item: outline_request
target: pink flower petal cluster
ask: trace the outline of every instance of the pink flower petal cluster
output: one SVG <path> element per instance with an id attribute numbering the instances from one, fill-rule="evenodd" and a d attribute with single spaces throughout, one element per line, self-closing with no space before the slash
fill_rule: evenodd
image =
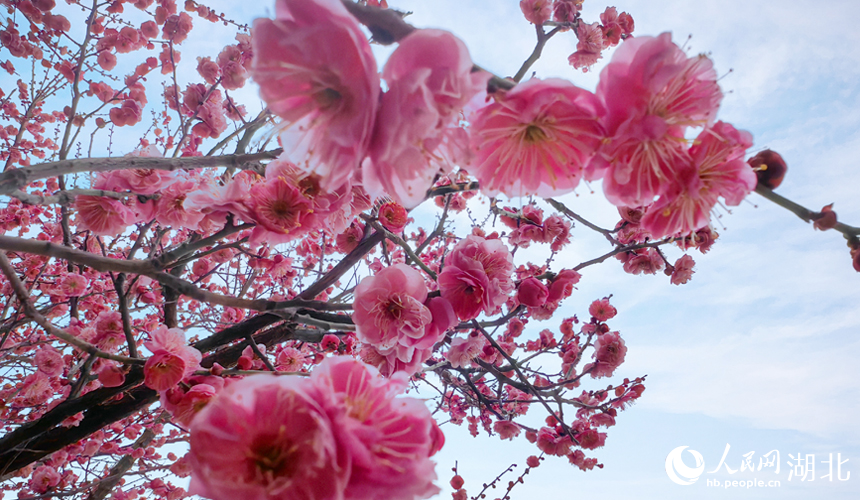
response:
<path id="1" fill-rule="evenodd" d="M 451 306 L 446 299 L 437 297 L 428 300 L 428 290 L 423 277 L 418 271 L 404 264 L 395 264 L 363 279 L 356 288 L 353 319 L 358 339 L 373 351 L 365 354 L 365 358 L 375 360 L 380 366 L 385 359 L 383 372 L 387 375 L 396 371 L 405 371 L 410 375 L 420 370 L 421 364 L 430 357 L 434 345 L 442 339 L 445 333 L 455 322 Z"/>
<path id="2" fill-rule="evenodd" d="M 486 338 L 481 334 L 477 332 L 472 332 L 466 337 L 456 337 L 452 339 L 450 348 L 445 354 L 445 358 L 449 361 L 452 367 L 457 368 L 467 368 L 472 366 L 472 361 L 480 355 L 487 342 Z"/>
<path id="3" fill-rule="evenodd" d="M 332 191 L 327 191 L 322 188 L 323 179 L 315 173 L 305 173 L 282 156 L 267 165 L 265 179 L 250 188 L 250 199 L 245 201 L 247 209 L 241 211 L 247 220 L 257 224 L 251 235 L 251 244 L 258 244 L 264 241 L 274 244 L 288 242 L 318 229 L 327 229 L 333 232 L 339 232 L 346 228 L 355 214 L 352 208 L 353 191 L 349 181 Z"/>
<path id="4" fill-rule="evenodd" d="M 475 72 L 465 44 L 450 33 L 438 30 L 418 30 L 403 38 L 387 62 L 383 73 L 388 89 L 381 97 L 380 80 L 368 42 L 355 20 L 338 0 L 277 0 L 275 20 L 256 20 L 253 33 L 254 56 L 251 73 L 261 88 L 261 94 L 271 110 L 283 120 L 280 138 L 287 154 L 302 171 L 319 174 L 321 189 L 332 192 L 352 182 L 362 182 L 372 196 L 386 194 L 406 208 L 412 208 L 423 200 L 437 173 L 450 171 L 453 165 L 469 163 L 468 133 L 456 123 L 457 114 L 475 95 L 483 90 L 490 75 L 484 72 Z"/>
<path id="5" fill-rule="evenodd" d="M 313 389 L 306 379 L 295 377 L 279 377 L 259 375 L 230 384 L 192 420 L 189 461 L 193 470 L 189 492 L 215 500 L 268 500 L 277 498 L 287 500 L 341 500 L 349 475 L 349 456 L 335 438 L 335 429 L 322 406 L 313 395 Z"/>
<path id="6" fill-rule="evenodd" d="M 553 0 L 520 0 L 520 7 L 525 17 L 529 22 L 538 26 L 542 26 L 551 17 L 553 9 Z"/>
<path id="7" fill-rule="evenodd" d="M 515 287 L 511 278 L 513 270 L 512 255 L 503 242 L 497 239 L 488 240 L 480 236 L 470 235 L 459 242 L 446 257 L 444 270 L 438 275 L 438 282 L 442 297 L 449 301 L 460 320 L 466 321 L 476 318 L 481 312 L 492 314 L 504 303 Z"/>
<path id="8" fill-rule="evenodd" d="M 534 277 L 528 277 L 521 281 L 517 289 L 517 293 L 516 297 L 518 302 L 523 305 L 530 307 L 539 307 L 545 304 L 549 293 L 549 288 L 541 281 Z"/>
<path id="9" fill-rule="evenodd" d="M 202 356 L 198 350 L 186 344 L 184 330 L 163 325 L 152 332 L 150 341 L 144 343 L 144 346 L 152 352 L 152 356 L 148 359 L 144 367 L 144 381 L 147 386 L 158 391 L 164 391 L 173 387 L 186 377 L 193 373 L 199 366 Z"/>
<path id="10" fill-rule="evenodd" d="M 38 370 L 50 377 L 56 377 L 62 375 L 65 367 L 65 363 L 60 352 L 48 345 L 46 345 L 39 349 L 36 353 L 33 360 Z"/>
<path id="11" fill-rule="evenodd" d="M 689 149 L 690 164 L 679 172 L 675 184 L 664 192 L 643 217 L 641 223 L 643 228 L 657 238 L 680 233 L 684 236 L 708 225 L 711 211 L 721 196 L 727 205 L 736 206 L 755 188 L 757 181 L 755 172 L 744 159 L 745 152 L 752 144 L 752 136 L 748 132 L 735 129 L 732 125 L 720 121 L 702 131 Z"/>
<path id="12" fill-rule="evenodd" d="M 543 211 L 532 204 L 527 204 L 521 210 L 522 217 L 526 220 L 503 216 L 500 218 L 501 222 L 513 230 L 509 236 L 509 243 L 515 245 L 526 248 L 532 243 L 550 243 L 550 247 L 553 252 L 558 252 L 570 242 L 570 222 L 557 215 L 552 215 L 543 220 Z M 511 212 L 516 211 L 506 207 L 504 211 Z"/>
<path id="13" fill-rule="evenodd" d="M 612 375 L 617 367 L 624 362 L 627 350 L 625 343 L 618 332 L 608 332 L 597 336 L 594 346 L 595 351 L 593 355 L 595 362 L 587 364 L 583 368 L 584 372 L 590 370 L 590 374 L 592 378 L 600 378 Z"/>
<path id="14" fill-rule="evenodd" d="M 403 38 L 386 63 L 382 74 L 389 88 L 382 96 L 369 156 L 362 169 L 364 185 L 371 195 L 387 194 L 407 208 L 412 208 L 423 201 L 438 172 L 448 173 L 458 159 L 463 159 L 466 133 L 454 123 L 457 113 L 477 94 L 485 88 L 490 75 L 485 72 L 473 72 L 471 57 L 464 43 L 450 32 L 423 28 Z"/>
<path id="15" fill-rule="evenodd" d="M 675 262 L 670 281 L 672 284 L 677 285 L 686 284 L 691 278 L 695 271 L 693 269 L 695 262 L 691 255 L 685 254 Z"/>
<path id="16" fill-rule="evenodd" d="M 76 197 L 74 204 L 77 214 L 77 225 L 82 229 L 89 230 L 99 236 L 115 236 L 123 233 L 129 225 L 135 221 L 135 214 L 118 199 L 96 196 L 82 195 Z"/>
<path id="17" fill-rule="evenodd" d="M 440 448 L 444 439 L 429 411 L 422 401 L 414 398 L 394 398 L 406 389 L 406 376 L 383 379 L 376 369 L 349 357 L 327 358 L 312 374 L 311 381 L 324 398 L 323 403 L 351 460 L 351 472 L 344 498 L 358 500 L 417 499 L 428 498 L 440 491 L 432 482 L 436 479 L 435 464 L 429 459 Z"/>
<path id="18" fill-rule="evenodd" d="M 549 319 L 558 307 L 561 301 L 572 294 L 574 287 L 579 281 L 581 276 L 576 270 L 565 269 L 560 271 L 548 286 L 548 293 L 545 302 L 539 306 L 533 306 L 528 308 L 529 313 L 532 318 L 540 320 L 544 320 Z"/>
<path id="19" fill-rule="evenodd" d="M 436 477 L 431 457 L 437 450 L 441 438 L 430 412 L 420 400 L 394 397 L 406 388 L 405 376 L 384 380 L 375 369 L 351 358 L 336 357 L 325 359 L 309 378 L 292 377 L 252 376 L 230 384 L 215 397 L 192 421 L 189 461 L 192 471 L 190 492 L 216 500 L 240 498 L 254 500 L 320 500 L 401 498 L 409 500 L 426 498 L 440 491 L 433 483 Z"/>
<path id="20" fill-rule="evenodd" d="M 680 170 L 688 166 L 689 158 L 683 140 L 686 127 L 707 125 L 713 121 L 722 96 L 712 62 L 704 55 L 688 58 L 685 52 L 671 41 L 671 33 L 664 33 L 658 37 L 638 37 L 625 41 L 614 54 L 611 62 L 603 69 L 596 93 L 606 107 L 605 124 L 608 142 L 601 151 L 600 160 L 591 162 L 587 174 L 588 179 L 604 178 L 604 190 L 608 199 L 616 205 L 637 206 L 646 205 L 671 188 Z"/>
<path id="21" fill-rule="evenodd" d="M 366 154 L 371 137 L 380 89 L 376 63 L 365 35 L 339 0 L 277 0 L 276 5 L 276 19 L 257 19 L 252 33 L 253 55 L 251 74 L 260 87 L 261 96 L 272 112 L 284 120 L 280 138 L 285 150 L 301 169 L 322 175 L 322 188 L 328 190 L 337 189 L 350 179 Z"/>
<path id="22" fill-rule="evenodd" d="M 470 170 L 480 181 L 482 190 L 489 195 L 503 193 L 509 196 L 522 196 L 532 194 L 547 197 L 571 192 L 578 184 L 589 161 L 596 151 L 604 134 L 599 118 L 603 113 L 603 107 L 595 95 L 562 79 L 532 79 L 505 93 L 497 93 L 495 102 L 478 110 L 471 117 L 471 143 L 477 156 Z"/>

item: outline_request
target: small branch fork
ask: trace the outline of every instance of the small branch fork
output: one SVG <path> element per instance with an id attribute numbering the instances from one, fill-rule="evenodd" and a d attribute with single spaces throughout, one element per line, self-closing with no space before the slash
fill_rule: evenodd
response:
<path id="1" fill-rule="evenodd" d="M 69 333 L 55 326 L 33 306 L 26 288 L 19 277 L 5 253 L 0 252 L 0 269 L 9 281 L 24 310 L 25 314 L 31 318 L 49 334 L 93 356 L 128 364 L 144 364 L 146 360 L 107 353 Z"/>

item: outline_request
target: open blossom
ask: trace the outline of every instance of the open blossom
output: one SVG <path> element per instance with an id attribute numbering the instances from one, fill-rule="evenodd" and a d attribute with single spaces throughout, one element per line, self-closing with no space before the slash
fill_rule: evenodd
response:
<path id="1" fill-rule="evenodd" d="M 335 190 L 348 181 L 366 154 L 369 143 L 380 90 L 375 60 L 366 38 L 355 20 L 338 0 L 278 0 L 275 7 L 276 19 L 257 19 L 252 32 L 253 58 L 251 74 L 260 87 L 261 96 L 272 112 L 283 119 L 280 139 L 289 157 L 303 170 L 315 172 L 321 176 L 323 190 Z"/>
<path id="2" fill-rule="evenodd" d="M 589 24 L 580 22 L 577 28 L 577 35 L 578 39 L 577 50 L 568 59 L 569 63 L 576 69 L 582 68 L 586 70 L 601 58 L 601 51 L 609 45 L 605 39 L 603 31 L 598 23 Z"/>
<path id="3" fill-rule="evenodd" d="M 401 233 L 406 225 L 408 218 L 408 214 L 405 208 L 401 205 L 395 202 L 388 202 L 381 205 L 378 212 L 379 221 L 385 228 L 393 233 L 397 234 Z"/>
<path id="4" fill-rule="evenodd" d="M 336 357 L 326 359 L 312 374 L 311 381 L 320 391 L 320 398 L 350 459 L 351 473 L 344 497 L 355 500 L 422 499 L 438 493 L 439 488 L 432 484 L 436 478 L 435 465 L 429 458 L 437 451 L 433 436 L 438 429 L 427 407 L 419 399 L 394 397 L 406 388 L 405 377 L 383 379 L 377 370 L 352 358 Z"/>
<path id="5" fill-rule="evenodd" d="M 482 312 L 491 314 L 506 301 L 509 294 L 513 291 L 514 287 L 511 275 L 513 268 L 512 256 L 506 246 L 499 239 L 487 240 L 479 236 L 471 235 L 458 242 L 446 258 L 445 267 L 438 277 L 439 287 L 443 297 L 451 303 L 457 316 L 464 321 L 472 319 Z"/>
<path id="6" fill-rule="evenodd" d="M 456 125 L 456 115 L 473 97 L 485 88 L 490 75 L 485 72 L 473 72 L 472 60 L 464 43 L 450 32 L 422 28 L 403 38 L 387 62 L 382 75 L 389 88 L 382 96 L 370 149 L 370 157 L 362 167 L 363 184 L 370 194 L 377 196 L 384 192 L 406 208 L 413 208 L 423 201 L 437 174 L 450 172 L 455 163 L 465 162 L 468 149 L 465 131 Z"/>
<path id="7" fill-rule="evenodd" d="M 609 64 L 603 69 L 596 93 L 606 107 L 604 122 L 608 140 L 597 159 L 590 164 L 586 176 L 589 180 L 603 177 L 604 190 L 609 201 L 616 205 L 637 206 L 650 204 L 654 197 L 662 194 L 672 187 L 680 169 L 687 167 L 690 161 L 683 144 L 685 127 L 706 125 L 714 120 L 722 95 L 712 63 L 704 54 L 688 58 L 685 52 L 671 41 L 671 33 L 664 33 L 657 37 L 638 37 L 627 40 L 618 48 Z"/>
<path id="8" fill-rule="evenodd" d="M 74 205 L 77 211 L 78 225 L 83 229 L 87 229 L 100 236 L 115 236 L 123 233 L 128 226 L 134 221 L 134 213 L 119 200 L 112 198 L 83 195 L 76 197 Z"/>
<path id="9" fill-rule="evenodd" d="M 450 348 L 445 356 L 454 368 L 466 368 L 471 367 L 472 360 L 480 355 L 487 342 L 486 338 L 478 332 L 474 332 L 466 337 L 456 337 L 452 339 Z"/>
<path id="10" fill-rule="evenodd" d="M 252 244 L 258 244 L 263 241 L 268 241 L 275 244 L 287 242 L 307 232 L 310 228 L 306 223 L 311 213 L 312 207 L 310 202 L 304 197 L 296 186 L 284 178 L 275 178 L 253 186 L 250 193 L 250 216 L 252 221 L 257 223 L 251 238 Z"/>
<path id="11" fill-rule="evenodd" d="M 648 247 L 629 252 L 616 255 L 616 257 L 624 263 L 623 268 L 625 272 L 636 275 L 643 274 L 654 274 L 663 268 L 664 262 L 658 251 L 654 248 Z"/>
<path id="12" fill-rule="evenodd" d="M 598 119 L 604 109 L 595 95 L 562 79 L 532 79 L 497 97 L 495 101 L 472 115 L 472 145 L 476 151 L 476 158 L 470 171 L 480 180 L 482 190 L 490 195 L 501 193 L 511 196 L 537 195 L 552 196 L 570 192 L 578 185 L 586 165 L 599 146 L 603 131 Z"/>
<path id="13" fill-rule="evenodd" d="M 87 278 L 78 274 L 70 273 L 62 277 L 59 282 L 59 289 L 66 297 L 81 297 L 87 293 Z"/>
<path id="14" fill-rule="evenodd" d="M 617 309 L 611 305 L 608 298 L 604 298 L 599 300 L 595 300 L 589 307 L 589 314 L 599 321 L 604 322 L 616 316 L 617 314 Z"/>
<path id="15" fill-rule="evenodd" d="M 152 332 L 150 341 L 144 343 L 145 347 L 153 353 L 144 366 L 145 385 L 158 391 L 163 391 L 169 389 L 194 372 L 199 366 L 202 356 L 198 350 L 186 344 L 183 330 L 162 325 Z"/>
<path id="16" fill-rule="evenodd" d="M 686 284 L 691 278 L 693 273 L 694 273 L 693 268 L 695 264 L 694 260 L 690 255 L 685 254 L 675 262 L 670 282 L 676 285 Z"/>
<path id="17" fill-rule="evenodd" d="M 404 264 L 396 264 L 382 270 L 375 275 L 364 278 L 357 287 L 355 293 L 355 306 L 353 318 L 359 340 L 370 344 L 379 349 L 389 349 L 399 344 L 415 347 L 423 344 L 425 328 L 432 320 L 432 314 L 424 304 L 427 298 L 427 288 L 423 278 L 419 272 Z"/>
<path id="18" fill-rule="evenodd" d="M 737 130 L 728 123 L 718 122 L 700 133 L 689 152 L 691 163 L 683 170 L 679 171 L 676 184 L 665 192 L 649 209 L 641 221 L 642 227 L 657 238 L 680 233 L 685 235 L 705 226 L 709 223 L 711 209 L 716 205 L 719 197 L 723 197 L 728 206 L 736 206 L 756 187 L 756 176 L 752 169 L 743 159 L 745 151 L 752 145 L 752 136 L 748 132 Z"/>
<path id="19" fill-rule="evenodd" d="M 362 359 L 369 364 L 378 368 L 383 375 L 390 376 L 400 372 L 410 376 L 420 371 L 423 365 L 433 354 L 433 346 L 443 339 L 447 330 L 457 324 L 457 319 L 452 306 L 448 300 L 442 297 L 431 297 L 424 304 L 431 314 L 432 321 L 425 325 L 423 338 L 417 343 L 413 343 L 409 338 L 405 338 L 398 344 L 390 348 L 381 348 L 368 344 L 363 345 L 360 355 Z"/>
<path id="20" fill-rule="evenodd" d="M 553 6 L 553 0 L 520 0 L 520 7 L 526 19 L 531 23 L 540 26 L 544 24 L 549 19 L 552 14 Z"/>
<path id="21" fill-rule="evenodd" d="M 609 332 L 597 336 L 594 346 L 595 350 L 594 355 L 595 362 L 588 364 L 583 367 L 584 372 L 590 369 L 591 378 L 598 378 L 612 375 L 617 367 L 624 362 L 627 350 L 625 343 L 618 332 Z"/>
<path id="22" fill-rule="evenodd" d="M 142 115 L 142 107 L 139 102 L 131 99 L 125 99 L 122 103 L 120 107 L 111 109 L 109 115 L 112 123 L 117 126 L 134 125 L 141 121 Z"/>
<path id="23" fill-rule="evenodd" d="M 44 346 L 35 353 L 34 361 L 39 371 L 50 377 L 54 377 L 62 375 L 65 365 L 63 358 L 60 352 L 50 346 Z"/>
<path id="24" fill-rule="evenodd" d="M 260 375 L 244 378 L 225 387 L 192 421 L 189 460 L 193 472 L 189 492 L 215 500 L 273 500 L 342 500 L 350 472 L 350 455 L 335 437 L 335 428 L 322 405 L 312 396 L 315 391 L 308 379 L 296 377 L 280 377 Z"/>
<path id="25" fill-rule="evenodd" d="M 171 184 L 165 189 L 161 191 L 161 196 L 158 200 L 156 206 L 156 218 L 163 226 L 171 226 L 175 228 L 186 228 L 194 230 L 198 228 L 199 223 L 203 220 L 205 214 L 198 210 L 193 206 L 186 206 L 185 202 L 188 194 L 192 192 L 197 188 L 198 184 L 193 181 L 176 181 Z"/>
<path id="26" fill-rule="evenodd" d="M 178 384 L 182 379 L 186 370 L 186 363 L 181 357 L 173 353 L 166 351 L 159 351 L 151 356 L 146 362 L 144 366 L 144 374 L 146 386 L 157 391 L 164 391 Z"/>
<path id="27" fill-rule="evenodd" d="M 29 484 L 30 488 L 35 492 L 39 494 L 45 493 L 57 486 L 62 478 L 55 468 L 48 465 L 42 465 L 36 469 L 31 478 Z"/>
<path id="28" fill-rule="evenodd" d="M 345 231 L 336 236 L 336 248 L 338 252 L 346 254 L 355 249 L 361 241 L 364 234 L 364 225 L 354 220 Z"/>

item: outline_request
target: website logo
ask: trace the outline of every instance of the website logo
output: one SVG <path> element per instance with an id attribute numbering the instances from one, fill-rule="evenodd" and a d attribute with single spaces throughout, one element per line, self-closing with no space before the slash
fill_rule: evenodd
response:
<path id="1" fill-rule="evenodd" d="M 679 485 L 691 485 L 697 481 L 704 471 L 704 461 L 702 455 L 693 449 L 687 450 L 688 446 L 681 446 L 672 450 L 667 456 L 665 463 L 666 472 L 670 480 Z M 695 463 L 695 467 L 689 467 L 684 463 L 682 455 L 685 449 L 693 456 Z"/>

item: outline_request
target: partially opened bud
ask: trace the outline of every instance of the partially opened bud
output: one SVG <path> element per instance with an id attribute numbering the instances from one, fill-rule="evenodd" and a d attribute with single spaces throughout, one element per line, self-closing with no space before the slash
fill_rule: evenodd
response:
<path id="1" fill-rule="evenodd" d="M 854 269 L 858 272 L 860 272 L 860 244 L 852 246 L 850 253 Z"/>
<path id="2" fill-rule="evenodd" d="M 787 170 L 787 165 L 781 155 L 771 150 L 765 150 L 760 152 L 747 161 L 756 173 L 759 184 L 763 185 L 771 189 L 777 188 L 781 183 Z"/>
<path id="3" fill-rule="evenodd" d="M 837 218 L 836 214 L 832 209 L 833 204 L 825 205 L 820 212 L 813 215 L 813 224 L 815 229 L 820 230 L 825 230 L 832 229 L 837 224 Z"/>

